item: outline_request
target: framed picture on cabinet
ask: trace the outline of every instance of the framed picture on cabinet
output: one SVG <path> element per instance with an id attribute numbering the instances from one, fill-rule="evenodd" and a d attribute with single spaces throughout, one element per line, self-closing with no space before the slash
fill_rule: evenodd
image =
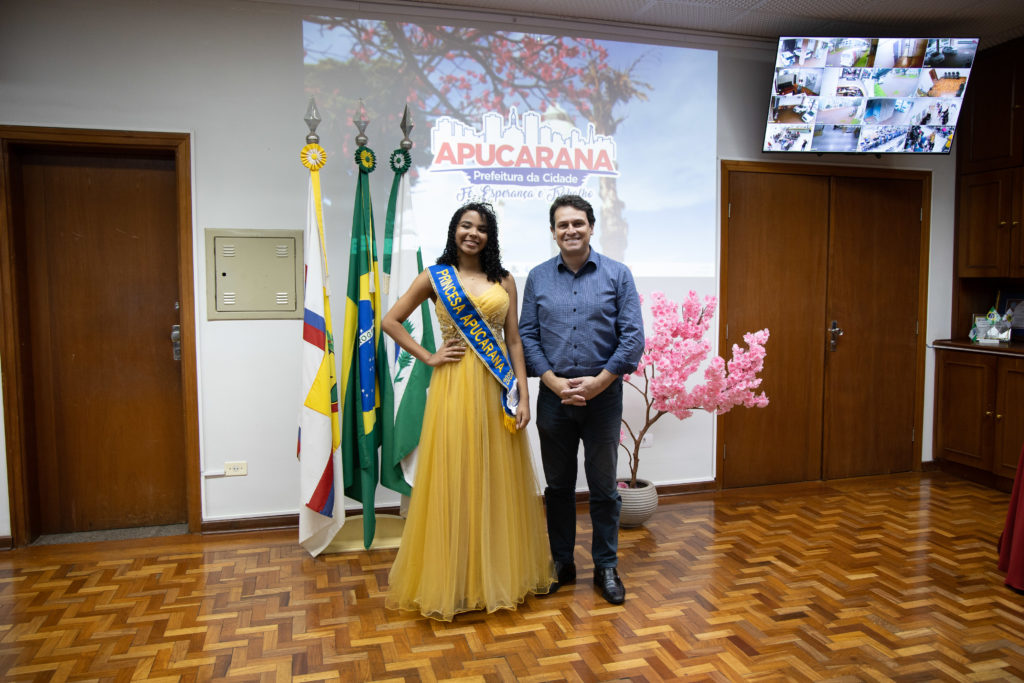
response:
<path id="1" fill-rule="evenodd" d="M 972 317 L 972 328 L 969 335 L 971 341 L 982 344 L 989 343 L 997 343 L 997 340 L 989 339 L 989 331 L 992 327 L 992 323 L 985 314 L 974 314 Z"/>
<path id="2" fill-rule="evenodd" d="M 1024 303 L 1024 299 L 1007 299 L 1006 304 L 1006 312 L 1012 312 L 1013 314 L 1011 323 L 1013 330 L 1024 330 Z"/>

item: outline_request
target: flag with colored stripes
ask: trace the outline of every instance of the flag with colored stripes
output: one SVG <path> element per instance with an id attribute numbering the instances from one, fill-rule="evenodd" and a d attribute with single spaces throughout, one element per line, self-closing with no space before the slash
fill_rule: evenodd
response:
<path id="1" fill-rule="evenodd" d="M 299 419 L 298 456 L 300 460 L 300 488 L 299 543 L 313 556 L 319 555 L 332 540 L 344 522 L 343 496 L 338 485 L 342 481 L 339 453 L 341 434 L 338 416 L 338 389 L 331 318 L 319 170 L 326 160 L 326 153 L 318 144 L 309 144 L 302 149 L 301 160 L 310 171 L 307 206 L 307 222 L 303 240 L 305 273 L 303 330 L 302 335 L 302 402 Z"/>
<path id="2" fill-rule="evenodd" d="M 364 546 L 369 548 L 375 533 L 374 501 L 379 474 L 379 452 L 385 431 L 390 431 L 391 416 L 384 413 L 381 407 L 390 401 L 391 384 L 381 326 L 381 293 L 368 174 L 376 167 L 376 155 L 368 148 L 362 145 L 356 152 L 356 163 L 359 168 L 352 225 L 348 286 L 342 347 L 341 398 L 342 461 L 346 495 L 362 503 Z"/>
<path id="3" fill-rule="evenodd" d="M 393 404 L 390 408 L 394 418 L 394 430 L 390 439 L 385 439 L 381 460 L 381 484 L 407 496 L 414 481 L 416 459 L 427 393 L 432 371 L 430 366 L 416 359 L 388 338 L 388 355 L 393 383 Z M 424 268 L 416 229 L 407 172 L 411 165 L 411 156 L 406 149 L 397 149 L 391 155 L 390 162 L 394 175 L 387 211 L 383 257 L 385 290 L 389 309 L 411 285 L 413 280 Z M 435 352 L 434 317 L 428 301 L 403 323 L 413 339 L 431 352 Z"/>

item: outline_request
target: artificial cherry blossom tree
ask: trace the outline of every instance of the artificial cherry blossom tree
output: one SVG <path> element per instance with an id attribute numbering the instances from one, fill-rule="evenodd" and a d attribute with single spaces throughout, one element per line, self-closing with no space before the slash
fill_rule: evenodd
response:
<path id="1" fill-rule="evenodd" d="M 764 392 L 754 394 L 762 379 L 757 376 L 763 368 L 765 345 L 769 337 L 768 328 L 742 335 L 748 349 L 733 344 L 732 357 L 727 363 L 721 356 L 708 357 L 711 347 L 706 337 L 717 303 L 714 296 L 705 296 L 702 302 L 692 289 L 681 307 L 660 292 L 653 292 L 651 310 L 654 318 L 651 333 L 646 337 L 645 350 L 635 373 L 624 376 L 624 381 L 643 396 L 644 404 L 643 423 L 635 430 L 624 417 L 620 444 L 630 455 L 630 488 L 636 487 L 640 445 L 649 429 L 667 413 L 681 419 L 689 418 L 698 409 L 722 415 L 738 405 L 749 407 L 765 407 L 769 402 Z M 705 363 L 704 382 L 692 383 L 690 378 Z"/>

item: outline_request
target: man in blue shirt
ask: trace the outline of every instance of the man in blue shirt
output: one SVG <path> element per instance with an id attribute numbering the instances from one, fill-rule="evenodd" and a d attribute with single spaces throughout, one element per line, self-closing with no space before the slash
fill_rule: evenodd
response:
<path id="1" fill-rule="evenodd" d="M 638 294 L 630 270 L 623 264 L 595 252 L 590 246 L 596 220 L 591 204 L 575 194 L 556 197 L 549 211 L 550 229 L 561 253 L 531 270 L 524 291 L 520 327 L 528 374 L 541 377 L 536 416 L 546 483 L 545 498 L 549 540 L 559 580 L 551 588 L 575 582 L 575 494 L 579 441 L 584 441 L 584 467 L 590 495 L 589 506 L 593 528 L 592 553 L 595 567 L 594 582 L 609 603 L 622 604 L 626 591 L 617 573 L 618 522 L 621 503 L 616 480 L 622 406 L 622 375 L 635 370 L 644 348 L 643 322 Z"/>

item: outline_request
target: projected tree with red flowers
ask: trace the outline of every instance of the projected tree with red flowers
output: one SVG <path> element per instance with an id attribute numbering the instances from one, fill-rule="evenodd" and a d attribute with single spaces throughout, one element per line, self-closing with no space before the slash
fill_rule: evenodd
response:
<path id="1" fill-rule="evenodd" d="M 324 124 L 340 127 L 330 136 L 351 146 L 350 121 L 361 99 L 372 116 L 381 118 L 382 130 L 395 130 L 402 111 L 391 111 L 398 92 L 421 114 L 430 117 L 448 115 L 470 122 L 488 111 L 506 111 L 513 106 L 543 112 L 561 109 L 582 129 L 589 120 L 598 134 L 613 135 L 626 116 L 618 110 L 632 99 L 644 100 L 651 85 L 633 78 L 640 58 L 622 70 L 609 65 L 607 49 L 590 39 L 512 33 L 465 27 L 423 26 L 407 23 L 324 17 L 306 20 L 321 26 L 326 46 L 319 54 L 306 53 L 319 61 L 307 67 L 307 87 L 327 111 L 344 112 L 344 116 Z M 599 226 L 603 249 L 613 258 L 623 258 L 628 232 L 614 178 L 600 178 Z M 361 82 L 365 88 L 359 93 L 341 92 L 340 82 Z M 421 155 L 428 153 L 421 144 L 415 151 Z M 336 45 L 330 45 L 330 36 L 337 36 Z"/>

